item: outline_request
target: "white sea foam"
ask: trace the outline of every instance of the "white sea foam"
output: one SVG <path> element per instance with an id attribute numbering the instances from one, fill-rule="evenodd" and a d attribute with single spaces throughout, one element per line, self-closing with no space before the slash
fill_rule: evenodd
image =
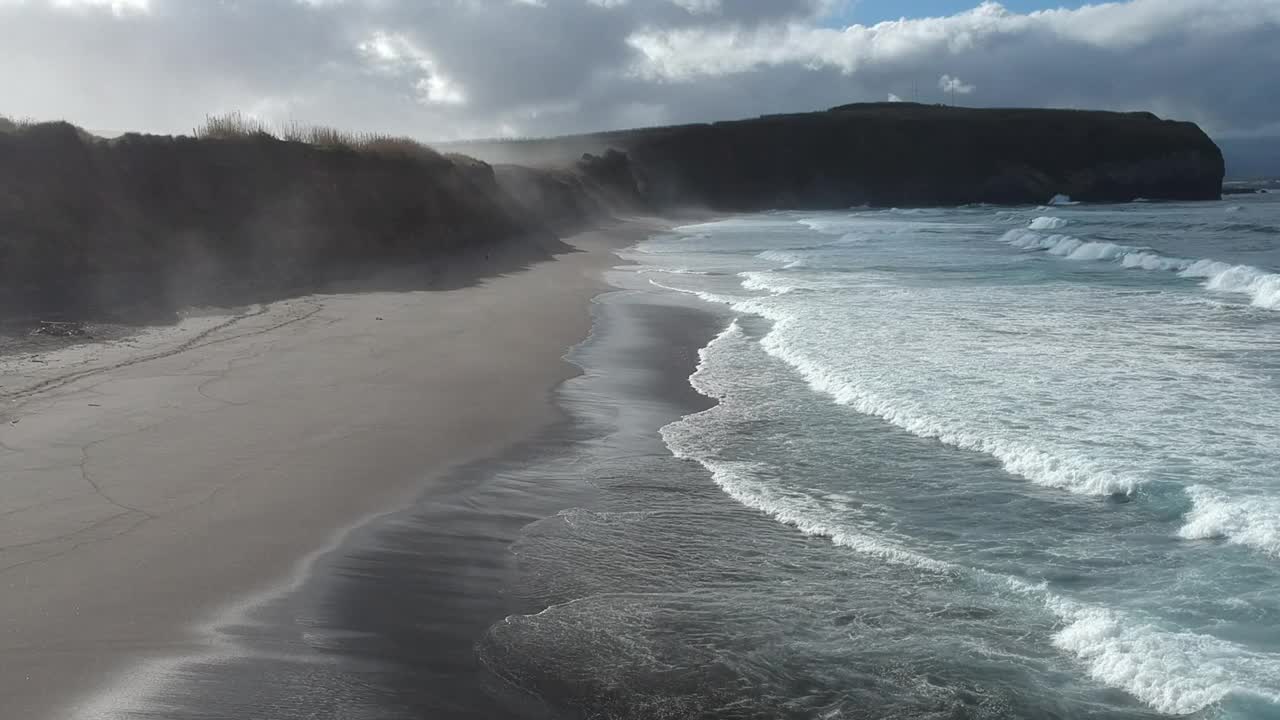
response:
<path id="1" fill-rule="evenodd" d="M 1184 523 L 1179 532 L 1181 537 L 1189 539 L 1223 539 L 1234 544 L 1244 545 L 1275 557 L 1280 557 L 1280 500 L 1273 497 L 1248 497 L 1232 498 L 1222 491 L 1202 485 L 1195 485 L 1185 489 L 1193 503 L 1192 509 L 1184 518 Z"/>
<path id="2" fill-rule="evenodd" d="M 799 223 L 819 233 L 827 235 L 841 235 L 846 232 L 848 223 L 844 221 L 827 218 L 803 218 L 798 220 Z"/>
<path id="3" fill-rule="evenodd" d="M 1037 484 L 1087 495 L 1132 495 L 1141 483 L 1137 479 L 1106 469 L 1088 458 L 1048 452 L 1011 433 L 993 433 L 952 424 L 935 417 L 917 403 L 898 400 L 882 396 L 853 379 L 845 378 L 790 347 L 785 338 L 795 317 L 777 307 L 754 299 L 737 298 L 669 287 L 651 280 L 652 284 L 672 290 L 694 294 L 706 301 L 728 305 L 738 312 L 758 315 L 774 322 L 774 328 L 760 343 L 764 349 L 796 370 L 812 388 L 861 413 L 875 416 L 921 437 L 932 438 L 952 446 L 987 454 L 998 459 L 1009 472 L 1024 477 Z"/>
<path id="4" fill-rule="evenodd" d="M 712 356 L 719 348 L 734 340 L 741 340 L 744 336 L 743 330 L 736 317 L 731 323 L 705 346 L 698 350 L 698 362 L 693 373 L 689 379 L 691 386 L 701 394 L 714 398 L 720 398 L 727 392 L 727 388 L 717 383 L 711 368 Z"/>
<path id="5" fill-rule="evenodd" d="M 880 513 L 827 488 L 804 488 L 804 470 L 730 460 L 716 451 L 726 427 L 709 415 L 663 429 L 673 451 L 703 463 L 727 494 L 783 523 L 873 558 L 941 574 L 1051 613 L 1059 622 L 1045 640 L 1064 653 L 1061 658 L 1100 683 L 1124 691 L 1159 712 L 1181 714 L 1211 711 L 1220 703 L 1280 702 L 1280 656 L 1264 652 L 1271 639 L 1245 636 L 1243 624 L 1186 623 L 1184 592 L 1212 593 L 1220 571 L 1192 540 L 1215 538 L 1272 558 L 1280 558 L 1280 498 L 1273 500 L 1274 389 L 1266 376 L 1242 371 L 1238 357 L 1265 351 L 1268 336 L 1201 318 L 1181 326 L 1175 302 L 1211 302 L 1208 293 L 1161 293 L 1160 283 L 1142 282 L 1135 288 L 1059 282 L 1028 290 L 940 277 L 936 283 L 904 282 L 880 267 L 905 256 L 911 268 L 962 251 L 931 233 L 883 238 L 877 228 L 876 242 L 849 252 L 858 260 L 827 276 L 819 254 L 806 272 L 762 274 L 810 291 L 740 297 L 731 290 L 700 296 L 773 322 L 757 350 L 736 321 L 717 341 L 723 353 L 702 359 L 692 381 L 703 393 L 724 399 L 725 420 L 738 421 L 749 410 L 734 403 L 732 389 L 760 382 L 760 349 L 783 361 L 814 389 L 839 402 L 916 434 L 995 456 L 1005 468 L 1036 483 L 1091 494 L 1127 493 L 1146 483 L 1158 483 L 1140 505 L 1161 506 L 1173 484 L 1206 483 L 1187 490 L 1193 508 L 1174 526 L 1184 542 L 1154 544 L 1152 556 L 1173 560 L 1187 552 L 1210 568 L 1151 567 L 1150 594 L 1138 581 L 1119 594 L 1108 591 L 1103 573 L 1082 589 L 1053 582 L 973 568 L 979 557 L 879 527 Z M 1269 273 L 1248 266 L 1167 256 L 1151 248 L 1030 230 L 1031 214 L 1019 217 L 1006 242 L 1073 260 L 1115 263 L 1121 267 L 1184 274 L 1213 292 L 1243 293 L 1265 302 Z M 1098 538 L 1074 537 L 1053 549 L 1071 559 L 1116 558 L 1119 546 L 1149 547 L 1128 536 L 1110 535 L 1100 528 Z M 1238 309 L 1238 298 L 1215 296 Z M 923 225 L 900 217 L 902 227 Z M 1223 594 L 1239 589 L 1224 582 Z"/>
<path id="6" fill-rule="evenodd" d="M 788 283 L 775 274 L 770 272 L 746 271 L 738 274 L 743 278 L 741 285 L 744 289 L 768 292 L 777 295 L 789 293 L 796 289 L 795 285 Z"/>
<path id="7" fill-rule="evenodd" d="M 1031 221 L 1028 227 L 1032 230 L 1051 230 L 1060 229 L 1069 224 L 1067 220 L 1059 217 L 1051 216 L 1040 216 Z"/>
<path id="8" fill-rule="evenodd" d="M 815 495 L 779 482 L 777 471 L 758 463 L 721 460 L 699 447 L 708 431 L 698 423 L 731 406 L 732 398 L 726 398 L 733 382 L 739 382 L 746 368 L 738 366 L 744 334 L 737 319 L 700 352 L 698 367 L 689 382 L 703 394 L 721 399 L 725 404 L 663 427 L 662 434 L 675 456 L 698 461 L 710 472 L 714 482 L 732 498 L 810 536 L 827 538 L 832 544 L 887 562 L 943 575 L 959 581 L 973 580 L 1040 604 L 1063 624 L 1052 636 L 1053 645 L 1079 661 L 1087 675 L 1105 685 L 1125 691 L 1160 713 L 1185 714 L 1201 711 L 1233 695 L 1250 695 L 1273 701 L 1280 699 L 1280 662 L 1277 658 L 1210 635 L 1169 628 L 1142 616 L 1099 604 L 1081 602 L 1050 591 L 1048 584 L 968 567 L 926 555 L 897 541 L 859 529 L 844 498 L 827 494 Z"/>
<path id="9" fill-rule="evenodd" d="M 651 273 L 660 274 L 685 275 L 709 275 L 709 272 L 689 269 L 685 268 L 674 268 L 652 267 L 640 269 L 638 272 L 647 274 Z"/>
<path id="10" fill-rule="evenodd" d="M 1153 251 L 1145 250 L 1137 250 L 1123 255 L 1119 259 L 1123 267 L 1147 270 L 1170 271 L 1179 271 L 1186 268 L 1189 264 L 1187 260 L 1165 256 Z"/>
<path id="11" fill-rule="evenodd" d="M 796 369 L 812 388 L 861 413 L 875 416 L 921 437 L 933 438 L 949 445 L 990 455 L 1000 460 L 1007 470 L 1042 485 L 1082 494 L 1101 495 L 1133 494 L 1139 486 L 1137 480 L 1107 470 L 1087 458 L 1057 455 L 1040 449 L 1012 434 L 993 434 L 948 423 L 933 416 L 918 404 L 881 396 L 855 379 L 846 378 L 790 347 L 785 339 L 791 318 L 787 315 L 765 310 L 764 314 L 775 322 L 775 328 L 760 343 L 766 351 Z"/>
<path id="12" fill-rule="evenodd" d="M 796 262 L 802 259 L 802 256 L 794 252 L 779 250 L 768 250 L 757 254 L 757 258 L 771 262 L 786 264 Z"/>
<path id="13" fill-rule="evenodd" d="M 700 290 L 680 288 L 664 284 L 653 279 L 649 279 L 649 283 L 654 286 L 674 292 L 693 295 L 707 302 L 722 304 L 735 303 L 735 299 Z"/>
<path id="14" fill-rule="evenodd" d="M 725 411 L 723 405 L 682 419 L 661 428 L 660 432 L 667 446 L 677 458 L 697 460 L 710 472 L 713 480 L 725 493 L 747 507 L 755 509 L 810 536 L 828 538 L 833 544 L 894 563 L 945 574 L 956 574 L 960 568 L 904 548 L 891 541 L 862 532 L 848 522 L 852 510 L 847 502 L 817 497 L 767 479 L 777 475 L 760 463 L 724 460 L 714 457 L 700 446 L 698 423 L 715 414 Z M 714 367 L 716 357 L 734 357 L 734 344 L 745 342 L 743 331 L 736 319 L 705 347 L 698 351 L 699 361 L 688 382 L 701 394 L 724 401 L 730 389 Z M 732 368 L 731 377 L 740 369 Z"/>
<path id="15" fill-rule="evenodd" d="M 1107 685 L 1125 690 L 1159 712 L 1174 714 L 1189 714 L 1208 708 L 1234 693 L 1245 693 L 1276 701 L 1280 700 L 1280 690 L 1277 686 L 1280 664 L 1274 656 L 1254 652 L 1214 637 L 1190 632 L 1169 630 L 1109 608 L 1086 605 L 1048 594 L 1045 605 L 1067 624 L 1053 636 L 1054 645 L 1080 658 L 1094 679 Z"/>
<path id="16" fill-rule="evenodd" d="M 1180 274 L 1185 277 L 1205 278 L 1204 287 L 1212 291 L 1246 294 L 1250 296 L 1254 306 L 1269 309 L 1280 309 L 1280 274 L 1270 273 L 1254 267 L 1245 265 L 1235 265 L 1209 260 L 1199 260 L 1189 264 Z"/>
<path id="17" fill-rule="evenodd" d="M 937 573 L 952 575 L 959 573 L 958 567 L 908 550 L 884 539 L 858 531 L 839 519 L 840 511 L 837 507 L 828 507 L 816 499 L 801 493 L 782 490 L 760 480 L 761 467 L 751 463 L 742 463 L 699 460 L 711 473 L 713 481 L 727 494 L 743 505 L 760 511 L 782 523 L 794 527 L 805 535 L 826 538 L 834 545 L 896 564 Z"/>
<path id="18" fill-rule="evenodd" d="M 1088 242 L 1069 235 L 1059 234 L 1046 235 L 1032 230 L 1014 229 L 1004 233 L 1000 240 L 1017 248 L 1043 251 L 1049 254 L 1073 260 L 1114 261 L 1127 268 L 1178 272 L 1183 277 L 1204 279 L 1203 286 L 1209 291 L 1248 295 L 1253 306 L 1268 309 L 1280 309 L 1280 275 L 1246 265 L 1234 265 L 1210 259 L 1189 259 L 1166 256 L 1148 248 L 1129 246 L 1106 242 Z"/>

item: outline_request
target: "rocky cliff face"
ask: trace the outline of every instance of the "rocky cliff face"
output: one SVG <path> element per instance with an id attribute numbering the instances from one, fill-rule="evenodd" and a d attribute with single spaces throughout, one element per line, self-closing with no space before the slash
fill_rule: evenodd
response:
<path id="1" fill-rule="evenodd" d="M 701 204 L 730 211 L 793 207 L 837 208 L 866 203 L 881 206 L 1041 203 L 1060 193 L 1085 201 L 1127 201 L 1137 198 L 1194 200 L 1219 198 L 1223 172 L 1223 157 L 1215 144 L 1194 124 L 1161 120 L 1152 114 L 1057 110 L 972 109 L 897 103 L 847 105 L 824 112 L 773 116 L 730 122 L 649 129 L 526 142 L 465 144 L 465 151 L 483 158 L 503 155 L 511 161 L 538 163 L 572 152 L 613 148 L 627 154 L 644 198 L 654 205 Z"/>

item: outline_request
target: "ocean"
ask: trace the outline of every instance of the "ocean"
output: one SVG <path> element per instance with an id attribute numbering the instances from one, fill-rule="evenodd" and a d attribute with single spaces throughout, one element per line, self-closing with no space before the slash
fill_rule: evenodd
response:
<path id="1" fill-rule="evenodd" d="M 767 213 L 683 227 L 634 247 L 613 280 L 634 292 L 692 299 L 719 314 L 721 332 L 702 349 L 690 385 L 717 404 L 664 425 L 659 433 L 673 457 L 701 468 L 719 490 L 749 512 L 704 516 L 702 528 L 662 528 L 671 507 L 633 502 L 613 522 L 633 525 L 616 548 L 596 548 L 618 568 L 670 579 L 663 591 L 585 598 L 522 623 L 608 644 L 611 672 L 635 676 L 632 701 L 678 715 L 837 717 L 1280 717 L 1280 195 L 1257 195 L 1216 202 Z M 683 678 L 688 692 L 645 692 L 657 676 Z M 690 532 L 707 543 L 687 562 Z M 785 531 L 762 533 L 760 517 Z"/>
<path id="2" fill-rule="evenodd" d="M 293 585 L 208 629 L 218 652 L 152 667 L 144 688 L 122 694 L 112 718 L 417 720 L 424 718 L 555 720 L 751 719 L 1280 718 L 1280 195 L 1257 195 L 1220 202 L 765 213 L 681 227 L 628 248 L 592 307 L 591 335 L 565 357 L 583 371 L 553 391 L 561 418 L 522 443 L 431 480 L 417 502 L 352 530 L 312 559 Z"/>

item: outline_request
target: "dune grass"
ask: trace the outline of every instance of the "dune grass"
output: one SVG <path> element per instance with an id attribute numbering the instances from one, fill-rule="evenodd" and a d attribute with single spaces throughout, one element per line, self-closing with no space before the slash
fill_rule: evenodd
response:
<path id="1" fill-rule="evenodd" d="M 195 129 L 194 136 L 203 139 L 231 139 L 270 138 L 287 142 L 303 143 L 319 147 L 377 154 L 440 157 L 435 150 L 412 138 L 368 132 L 350 132 L 329 127 L 307 125 L 291 122 L 274 127 L 238 112 L 208 116 L 204 125 Z"/>
<path id="2" fill-rule="evenodd" d="M 27 118 L 14 118 L 0 114 L 0 133 L 16 133 L 21 132 L 37 124 L 33 119 Z"/>

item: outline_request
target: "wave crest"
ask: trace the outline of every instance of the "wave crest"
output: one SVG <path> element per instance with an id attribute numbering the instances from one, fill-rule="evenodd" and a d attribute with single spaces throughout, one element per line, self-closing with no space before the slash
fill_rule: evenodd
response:
<path id="1" fill-rule="evenodd" d="M 1229 543 L 1247 546 L 1261 551 L 1274 557 L 1280 557 L 1280 503 L 1272 498 L 1231 498 L 1221 491 L 1203 485 L 1195 485 L 1186 489 L 1187 494 L 1192 500 L 1193 508 L 1185 517 L 1179 535 L 1186 539 L 1224 539 Z"/>
<path id="2" fill-rule="evenodd" d="M 1032 230 L 1052 230 L 1062 228 L 1069 224 L 1067 220 L 1062 218 L 1051 216 L 1040 216 L 1031 221 L 1028 227 Z"/>
<path id="3" fill-rule="evenodd" d="M 999 240 L 1020 249 L 1041 251 L 1071 260 L 1119 262 L 1125 268 L 1176 272 L 1183 278 L 1203 278 L 1203 287 L 1208 291 L 1248 295 L 1253 306 L 1273 310 L 1280 309 L 1280 275 L 1247 265 L 1235 265 L 1210 259 L 1189 259 L 1166 256 L 1152 249 L 1105 242 L 1090 242 L 1065 234 L 1043 234 L 1027 229 L 1014 229 L 1004 233 Z"/>
<path id="4" fill-rule="evenodd" d="M 1049 595 L 1045 605 L 1067 624 L 1052 637 L 1056 646 L 1075 655 L 1085 663 L 1091 677 L 1109 686 L 1123 689 L 1161 713 L 1190 714 L 1215 704 L 1234 693 L 1245 692 L 1262 696 L 1273 702 L 1279 699 L 1269 678 L 1275 671 L 1274 658 L 1249 651 L 1237 645 L 1209 636 L 1188 632 L 1175 632 L 1129 617 L 1109 608 L 1085 605 Z"/>

